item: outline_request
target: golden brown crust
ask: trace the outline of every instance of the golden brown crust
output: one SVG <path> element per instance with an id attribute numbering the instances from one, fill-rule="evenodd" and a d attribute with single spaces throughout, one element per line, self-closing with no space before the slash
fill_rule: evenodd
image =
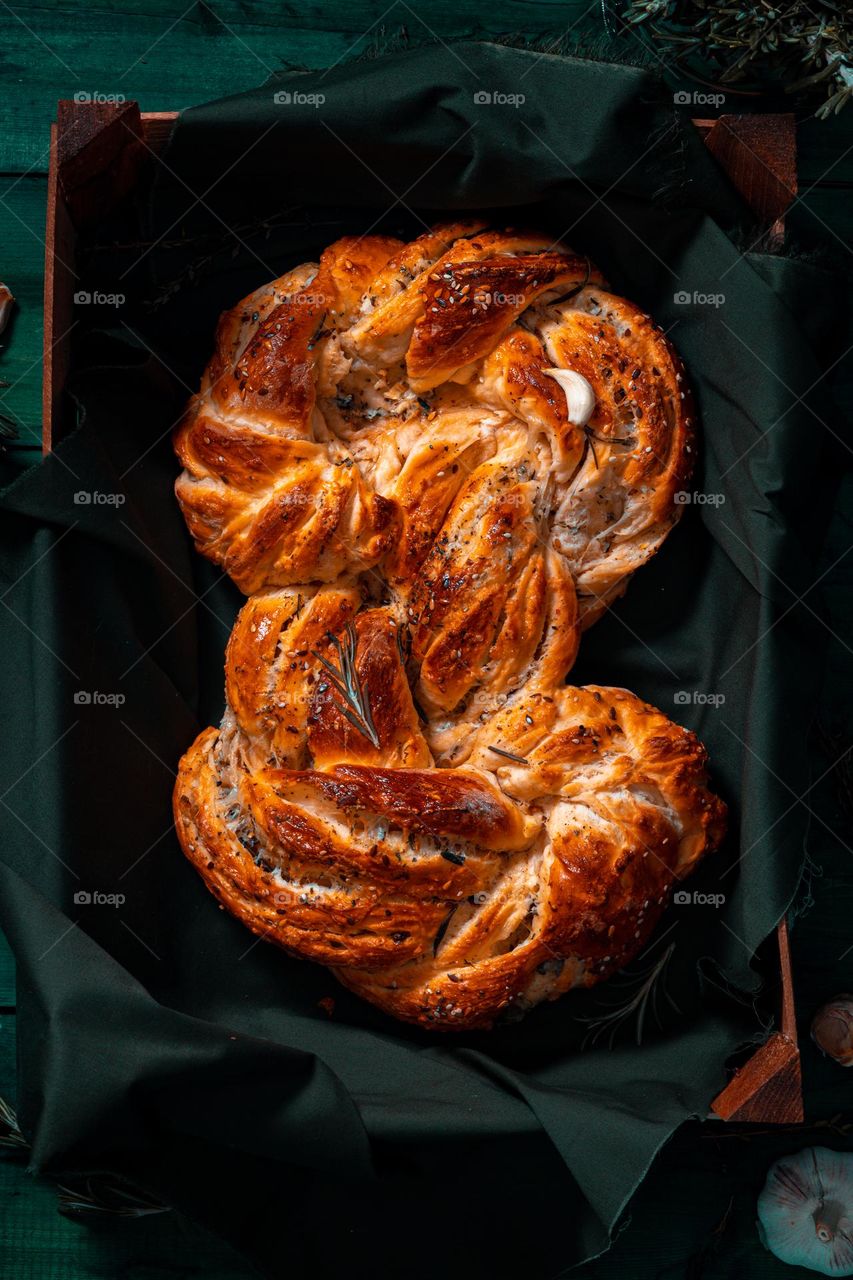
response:
<path id="1" fill-rule="evenodd" d="M 475 220 L 442 225 L 406 245 L 384 237 L 346 238 L 223 315 L 203 385 L 176 433 L 179 500 L 199 549 L 224 567 L 250 596 L 233 629 L 226 660 L 227 710 L 220 729 L 203 732 L 181 762 L 173 803 L 180 844 L 219 901 L 258 934 L 296 954 L 330 965 L 343 983 L 394 1016 L 434 1029 L 488 1028 L 497 1018 L 606 977 L 638 951 L 655 926 L 672 888 L 722 837 L 726 809 L 707 788 L 704 751 L 695 737 L 623 689 L 565 687 L 581 636 L 660 544 L 681 510 L 673 495 L 688 482 L 693 459 L 692 411 L 680 362 L 663 334 L 636 306 L 610 293 L 593 265 L 545 237 L 491 229 Z"/>
<path id="2" fill-rule="evenodd" d="M 674 885 L 722 838 L 726 808 L 706 787 L 705 752 L 694 736 L 624 690 L 553 685 L 546 691 L 525 684 L 484 719 L 471 720 L 443 753 L 441 728 L 418 719 L 405 674 L 406 648 L 392 612 L 330 589 L 257 595 L 243 608 L 228 649 L 227 686 L 238 693 L 220 728 L 203 733 L 181 762 L 175 793 L 175 820 L 183 848 L 217 898 L 255 932 L 294 953 L 332 965 L 342 982 L 395 1016 L 436 1029 L 486 1028 L 500 1015 L 603 979 L 633 956 L 654 929 Z M 318 635 L 325 621 L 335 619 L 338 633 Z"/>
<path id="3" fill-rule="evenodd" d="M 529 477 L 526 511 L 514 522 L 522 543 L 532 538 L 564 560 L 579 595 L 578 627 L 587 626 L 623 591 L 633 571 L 652 555 L 681 511 L 673 496 L 688 481 L 693 461 L 691 407 L 681 364 L 664 335 L 637 307 L 607 291 L 600 273 L 585 259 L 539 235 L 487 229 L 475 220 L 438 227 L 406 245 L 386 237 L 344 238 L 326 249 L 318 265 L 306 264 L 251 295 L 220 321 L 214 355 L 174 440 L 183 468 L 176 491 L 199 551 L 223 565 L 243 590 L 338 580 L 377 569 L 404 601 L 429 556 L 447 562 L 447 542 L 459 545 L 458 508 L 479 491 L 481 503 L 505 498 L 495 486 L 512 472 Z M 570 422 L 565 393 L 548 370 L 571 370 L 588 380 L 596 401 L 591 419 Z M 473 609 L 488 610 L 469 574 L 455 574 Z M 492 625 L 499 628 L 498 605 L 493 601 Z"/>

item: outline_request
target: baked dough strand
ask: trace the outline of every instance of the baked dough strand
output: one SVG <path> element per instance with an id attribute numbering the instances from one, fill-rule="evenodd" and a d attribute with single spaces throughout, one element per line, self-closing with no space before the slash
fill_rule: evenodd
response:
<path id="1" fill-rule="evenodd" d="M 388 1013 L 430 1029 L 480 1029 L 615 972 L 644 946 L 678 882 L 723 838 L 726 806 L 707 788 L 705 751 L 695 737 L 625 690 L 565 685 L 583 633 L 610 605 L 675 524 L 695 454 L 692 409 L 680 361 L 660 329 L 638 307 L 612 294 L 590 261 L 542 235 L 492 228 L 475 219 L 438 226 L 409 244 L 378 235 L 338 240 L 320 256 L 258 290 L 220 319 L 213 358 L 174 438 L 181 465 L 176 493 L 198 550 L 222 566 L 248 596 L 228 644 L 224 722 L 203 732 L 181 761 L 173 802 L 181 847 L 220 902 L 262 938 L 331 967 L 341 982 Z"/>

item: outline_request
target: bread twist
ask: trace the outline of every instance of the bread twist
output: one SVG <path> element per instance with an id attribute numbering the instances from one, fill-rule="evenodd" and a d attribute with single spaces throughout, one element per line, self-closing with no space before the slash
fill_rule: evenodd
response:
<path id="1" fill-rule="evenodd" d="M 681 365 L 663 334 L 635 306 L 609 293 L 592 264 L 542 237 L 494 231 L 476 222 L 439 227 L 407 245 L 380 237 L 338 240 L 320 258 L 261 289 L 220 320 L 214 358 L 175 438 L 183 469 L 176 491 L 199 550 L 224 566 L 250 597 L 234 626 L 226 663 L 227 710 L 220 730 L 205 731 L 182 760 L 174 800 L 182 847 L 220 901 L 257 932 L 296 954 L 329 964 L 343 983 L 399 1018 L 434 1028 L 487 1028 L 501 1015 L 604 978 L 637 953 L 663 910 L 671 888 L 723 835 L 725 808 L 706 788 L 704 750 L 694 737 L 624 690 L 565 687 L 583 629 L 596 619 L 654 552 L 681 511 L 673 498 L 691 474 L 693 433 Z"/>

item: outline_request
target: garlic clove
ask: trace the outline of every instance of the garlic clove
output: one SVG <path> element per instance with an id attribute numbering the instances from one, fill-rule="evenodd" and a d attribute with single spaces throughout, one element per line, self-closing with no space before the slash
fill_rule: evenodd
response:
<path id="1" fill-rule="evenodd" d="M 595 410 L 596 400 L 594 391 L 587 379 L 576 371 L 558 368 L 546 368 L 542 371 L 557 381 L 565 393 L 567 405 L 569 422 L 578 426 L 585 426 Z"/>
<path id="2" fill-rule="evenodd" d="M 4 331 L 10 318 L 15 301 L 14 297 L 11 292 L 5 284 L 0 283 L 0 335 Z"/>
<path id="3" fill-rule="evenodd" d="M 787 1155 L 771 1166 L 757 1205 L 759 1235 L 765 1246 L 780 1260 L 791 1265 L 805 1267 L 824 1275 L 845 1277 L 853 1275 L 853 1154 L 820 1147 L 813 1147 Z"/>
<path id="4" fill-rule="evenodd" d="M 853 995 L 846 993 L 836 996 L 825 1004 L 815 1013 L 811 1026 L 811 1036 L 818 1048 L 826 1055 L 845 1067 L 853 1066 Z"/>

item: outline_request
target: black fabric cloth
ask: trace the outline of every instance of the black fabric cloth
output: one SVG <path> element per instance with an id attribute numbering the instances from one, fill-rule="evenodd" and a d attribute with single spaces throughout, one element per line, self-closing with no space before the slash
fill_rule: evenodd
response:
<path id="1" fill-rule="evenodd" d="M 807 849 L 807 812 L 795 801 L 811 784 L 808 738 L 825 642 L 814 570 L 834 492 L 826 445 L 842 429 L 821 376 L 838 354 L 845 329 L 831 305 L 832 279 L 818 267 L 743 251 L 758 235 L 745 208 L 686 120 L 645 71 L 465 43 L 282 78 L 255 91 L 183 113 L 148 199 L 124 204 L 87 242 L 81 286 L 125 301 L 79 315 L 72 389 L 79 424 L 52 456 L 1 494 L 5 717 L 1 920 L 19 960 L 20 1118 L 43 1171 L 112 1169 L 138 1181 L 230 1239 L 270 1275 L 370 1276 L 379 1268 L 413 1275 L 502 1274 L 522 1261 L 528 1275 L 548 1277 L 600 1251 L 655 1154 L 682 1120 L 705 1115 L 735 1050 L 761 1034 L 773 1005 L 774 954 L 759 951 L 794 896 Z M 324 968 L 287 957 L 219 910 L 181 854 L 170 823 L 175 764 L 197 732 L 221 717 L 223 651 L 241 597 L 231 583 L 193 551 L 174 499 L 170 431 L 209 354 L 217 315 L 258 284 L 319 253 L 336 235 L 379 230 L 410 237 L 435 218 L 460 209 L 486 210 L 496 222 L 540 226 L 594 258 L 617 290 L 647 308 L 671 335 L 688 367 L 703 428 L 699 462 L 683 521 L 613 610 L 586 635 L 571 681 L 625 686 L 698 732 L 710 751 L 714 784 L 730 805 L 730 837 L 688 883 L 692 901 L 671 906 L 648 953 L 605 989 L 572 995 L 488 1034 L 434 1036 L 395 1023 L 340 988 Z M 669 957 L 643 1005 L 644 982 Z"/>

